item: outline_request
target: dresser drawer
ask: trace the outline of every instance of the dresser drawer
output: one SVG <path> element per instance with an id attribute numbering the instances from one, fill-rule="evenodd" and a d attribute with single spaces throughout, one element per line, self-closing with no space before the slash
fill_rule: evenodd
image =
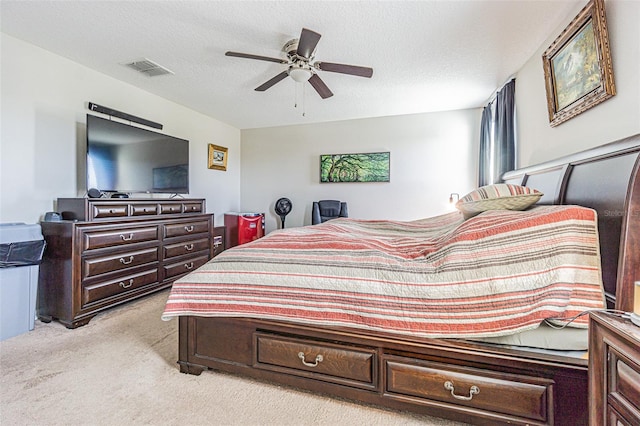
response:
<path id="1" fill-rule="evenodd" d="M 182 242 L 180 243 L 165 245 L 163 249 L 164 251 L 163 255 L 164 259 L 190 254 L 201 251 L 209 249 L 209 239 L 203 238 L 205 239 L 200 239 Z"/>
<path id="2" fill-rule="evenodd" d="M 183 203 L 184 213 L 201 213 L 203 212 L 203 208 L 202 203 Z"/>
<path id="3" fill-rule="evenodd" d="M 459 406 L 463 410 L 470 408 L 485 410 L 487 414 L 498 413 L 511 416 L 516 420 L 532 420 L 545 423 L 549 420 L 549 413 L 552 409 L 553 381 L 534 377 L 494 372 L 484 370 L 426 361 L 422 362 L 406 360 L 400 357 L 385 358 L 386 390 L 387 396 L 402 398 L 421 399 L 428 404 L 439 404 L 445 403 Z"/>
<path id="4" fill-rule="evenodd" d="M 158 215 L 158 205 L 155 203 L 151 203 L 145 204 L 137 203 L 131 205 L 131 211 L 133 216 Z"/>
<path id="5" fill-rule="evenodd" d="M 206 221 L 198 221 L 175 224 L 164 225 L 164 238 L 169 238 L 188 235 L 202 233 L 207 233 L 209 230 L 209 222 L 205 220 Z"/>
<path id="6" fill-rule="evenodd" d="M 301 376 L 310 377 L 326 381 L 341 383 L 369 388 L 376 388 L 376 353 L 374 349 L 362 348 L 303 339 L 299 339 L 256 332 L 254 345 L 255 359 L 254 367 L 264 369 L 284 372 Z"/>
<path id="7" fill-rule="evenodd" d="M 202 252 L 199 256 L 195 256 L 191 258 L 174 263 L 164 265 L 164 273 L 165 279 L 169 278 L 173 278 L 178 276 L 192 271 L 205 264 L 209 259 L 209 255 L 208 251 L 206 252 Z"/>
<path id="8" fill-rule="evenodd" d="M 121 253 L 113 255 L 86 259 L 83 259 L 82 267 L 83 273 L 83 277 L 86 278 L 110 272 L 158 261 L 158 247 L 154 247 L 146 249 Z"/>
<path id="9" fill-rule="evenodd" d="M 129 204 L 127 203 L 118 204 L 112 203 L 104 204 L 92 203 L 91 206 L 92 211 L 91 213 L 91 217 L 96 218 L 118 218 L 127 217 L 129 214 Z"/>
<path id="10" fill-rule="evenodd" d="M 158 282 L 158 278 L 157 267 L 140 273 L 124 276 L 114 280 L 101 282 L 89 285 L 83 286 L 83 305 L 88 305 L 119 294 L 128 292 Z"/>
<path id="11" fill-rule="evenodd" d="M 158 226 L 150 226 L 139 228 L 123 228 L 116 230 L 88 231 L 83 234 L 83 250 L 91 250 L 100 248 L 111 247 L 135 243 L 156 240 L 158 239 Z"/>
<path id="12" fill-rule="evenodd" d="M 177 214 L 182 213 L 182 207 L 183 209 L 182 203 L 175 203 L 177 202 L 170 203 L 164 202 L 160 204 L 160 214 Z"/>

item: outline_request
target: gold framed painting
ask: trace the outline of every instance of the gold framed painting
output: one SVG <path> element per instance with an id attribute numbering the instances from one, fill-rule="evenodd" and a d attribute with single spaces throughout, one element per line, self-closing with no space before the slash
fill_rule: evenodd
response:
<path id="1" fill-rule="evenodd" d="M 543 55 L 543 63 L 550 125 L 554 127 L 612 97 L 616 94 L 605 11 L 604 0 L 591 0 L 587 4 L 546 50 Z"/>
<path id="2" fill-rule="evenodd" d="M 208 144 L 208 168 L 211 169 L 226 171 L 227 167 L 228 148 L 212 144 Z"/>

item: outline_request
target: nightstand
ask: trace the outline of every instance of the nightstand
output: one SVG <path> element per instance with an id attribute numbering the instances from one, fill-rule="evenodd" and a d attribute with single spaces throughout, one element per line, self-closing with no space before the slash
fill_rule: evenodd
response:
<path id="1" fill-rule="evenodd" d="M 631 321 L 608 313 L 597 312 L 590 314 L 589 341 L 589 422 L 591 426 L 612 425 L 624 425 L 635 426 L 640 425 L 640 327 L 635 326 Z"/>

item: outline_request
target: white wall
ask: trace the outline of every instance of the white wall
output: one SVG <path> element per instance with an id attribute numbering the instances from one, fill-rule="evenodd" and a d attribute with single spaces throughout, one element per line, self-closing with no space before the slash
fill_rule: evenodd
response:
<path id="1" fill-rule="evenodd" d="M 635 0 L 605 0 L 605 6 L 617 94 L 613 97 L 577 116 L 553 128 L 549 124 L 542 59 L 542 55 L 554 40 L 587 3 L 579 2 L 574 12 L 566 17 L 566 22 L 549 36 L 547 40 L 517 74 L 516 83 L 516 105 L 518 118 L 519 158 L 519 166 L 525 166 L 537 163 L 620 139 L 640 132 L 640 25 L 640 2 Z"/>
<path id="2" fill-rule="evenodd" d="M 477 180 L 477 141 L 479 130 L 480 109 L 468 110 L 375 118 L 327 123 L 246 130 L 242 130 L 242 152 L 241 203 L 243 211 L 265 211 L 267 232 L 279 228 L 280 220 L 273 210 L 275 202 L 279 197 L 287 197 L 292 201 L 293 209 L 286 219 L 287 228 L 311 224 L 311 204 L 316 199 L 336 199 L 348 202 L 349 214 L 352 218 L 412 220 L 440 214 L 451 208 L 448 202 L 450 193 L 455 192 L 463 194 L 474 188 Z M 390 183 L 319 183 L 319 155 L 324 154 L 380 152 L 390 151 Z"/>
<path id="3" fill-rule="evenodd" d="M 0 178 L 0 222 L 37 222 L 45 211 L 52 210 L 56 197 L 84 196 L 84 126 L 87 101 L 93 102 L 163 123 L 165 133 L 191 140 L 191 196 L 207 198 L 207 210 L 216 214 L 216 223 L 221 225 L 223 212 L 242 209 L 266 211 L 268 231 L 278 227 L 279 221 L 272 209 L 275 199 L 285 196 L 292 200 L 294 209 L 287 219 L 287 226 L 299 226 L 309 223 L 311 201 L 324 198 L 336 198 L 348 201 L 352 217 L 410 220 L 439 213 L 447 209 L 446 200 L 451 192 L 465 193 L 476 185 L 479 110 L 473 110 L 366 119 L 304 126 L 247 130 L 242 132 L 217 120 L 148 93 L 1 33 Z M 525 166 L 640 133 L 640 2 L 633 0 L 605 0 L 617 92 L 616 96 L 555 128 L 549 127 L 541 54 L 584 5 L 581 1 L 516 75 L 516 91 L 520 166 Z M 319 155 L 329 153 L 387 151 L 391 151 L 391 182 L 370 184 L 318 184 Z M 207 143 L 229 147 L 228 168 L 225 172 L 207 169 Z"/>
<path id="4" fill-rule="evenodd" d="M 216 214 L 216 224 L 223 223 L 223 212 L 238 209 L 240 201 L 240 130 L 174 103 L 89 69 L 76 63 L 2 33 L 1 91 L 0 200 L 0 222 L 38 222 L 45 211 L 54 210 L 54 201 L 59 197 L 84 196 L 86 191 L 84 180 L 85 156 L 85 132 L 87 105 L 89 101 L 164 124 L 163 133 L 190 140 L 190 197 L 207 199 L 207 212 Z M 227 172 L 207 169 L 207 143 L 214 143 L 230 148 Z"/>

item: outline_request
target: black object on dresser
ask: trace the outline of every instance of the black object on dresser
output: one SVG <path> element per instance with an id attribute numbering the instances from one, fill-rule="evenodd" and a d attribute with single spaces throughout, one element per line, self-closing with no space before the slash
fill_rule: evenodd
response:
<path id="1" fill-rule="evenodd" d="M 640 328 L 632 324 L 630 320 L 611 314 L 597 312 L 590 314 L 589 369 L 589 422 L 591 426 L 612 425 L 640 425 Z"/>
<path id="2" fill-rule="evenodd" d="M 47 246 L 39 271 L 38 307 L 37 312 L 39 319 L 46 323 L 56 319 L 70 329 L 85 325 L 100 311 L 168 287 L 178 278 L 204 264 L 222 249 L 214 246 L 214 214 L 205 214 L 205 199 L 105 199 L 59 198 L 57 206 L 63 220 L 56 222 L 41 222 L 42 230 Z"/>

